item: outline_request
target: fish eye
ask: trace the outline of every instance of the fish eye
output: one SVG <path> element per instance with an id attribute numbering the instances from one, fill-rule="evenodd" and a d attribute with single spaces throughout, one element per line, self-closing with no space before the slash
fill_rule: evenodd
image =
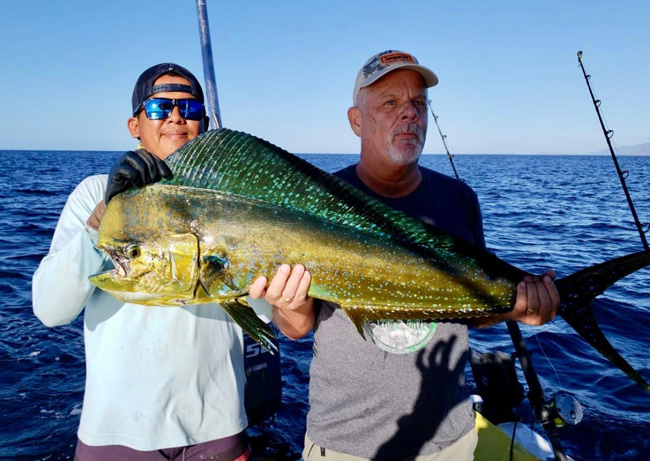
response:
<path id="1" fill-rule="evenodd" d="M 141 253 L 140 249 L 137 244 L 132 244 L 128 246 L 127 245 L 125 252 L 126 255 L 130 258 L 137 258 L 139 257 Z"/>

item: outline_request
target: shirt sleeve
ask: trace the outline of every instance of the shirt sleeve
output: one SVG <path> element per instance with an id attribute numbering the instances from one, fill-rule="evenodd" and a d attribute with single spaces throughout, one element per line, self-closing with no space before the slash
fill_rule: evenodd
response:
<path id="1" fill-rule="evenodd" d="M 101 271 L 107 259 L 95 246 L 96 232 L 86 226 L 86 222 L 96 206 L 103 198 L 106 185 L 106 174 L 87 178 L 79 184 L 69 197 L 58 221 L 48 255 L 42 260 L 33 277 L 32 284 L 33 313 L 47 326 L 56 326 L 70 323 L 78 316 L 94 292 L 95 287 L 89 282 L 88 277 Z"/>

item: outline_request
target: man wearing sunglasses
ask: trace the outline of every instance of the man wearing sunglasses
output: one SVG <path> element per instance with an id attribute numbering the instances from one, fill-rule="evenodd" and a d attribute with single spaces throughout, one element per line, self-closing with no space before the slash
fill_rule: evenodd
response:
<path id="1" fill-rule="evenodd" d="M 91 176 L 80 183 L 68 199 L 56 228 L 49 254 L 43 260 L 33 278 L 33 303 L 35 315 L 47 326 L 67 325 L 84 310 L 84 339 L 86 350 L 86 384 L 75 461 L 193 459 L 246 460 L 250 451 L 245 432 L 247 421 L 243 400 L 245 380 L 242 352 L 242 331 L 217 304 L 207 304 L 180 308 L 146 307 L 124 303 L 95 288 L 87 279 L 90 275 L 112 268 L 110 260 L 96 248 L 98 225 L 107 203 L 117 194 L 133 186 L 140 187 L 173 176 L 163 160 L 208 128 L 202 89 L 194 75 L 180 65 L 164 63 L 148 68 L 139 78 L 133 91 L 132 114 L 127 123 L 130 134 L 141 142 L 139 148 L 120 157 L 108 175 Z M 270 307 L 252 303 L 262 318 L 271 319 Z"/>

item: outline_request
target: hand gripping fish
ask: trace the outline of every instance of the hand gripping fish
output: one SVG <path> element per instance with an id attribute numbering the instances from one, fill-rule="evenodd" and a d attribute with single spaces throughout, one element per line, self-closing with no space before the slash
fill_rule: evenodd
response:
<path id="1" fill-rule="evenodd" d="M 120 194 L 109 203 L 100 224 L 98 246 L 111 257 L 117 269 L 90 277 L 92 283 L 123 301 L 154 306 L 171 306 L 218 302 L 249 335 L 271 351 L 273 333 L 244 302 L 250 286 L 259 275 L 272 276 L 282 263 L 303 264 L 312 276 L 308 296 L 338 303 L 363 336 L 362 327 L 367 321 L 422 319 L 449 321 L 509 312 L 514 306 L 517 284 L 528 274 L 488 252 L 386 206 L 309 163 L 257 137 L 226 129 L 205 133 L 185 145 L 166 160 L 175 178 Z M 580 271 L 555 281 L 561 297 L 560 315 L 598 351 L 650 392 L 650 386 L 611 346 L 594 319 L 590 302 L 617 280 L 650 264 L 650 251 L 626 255 Z"/>

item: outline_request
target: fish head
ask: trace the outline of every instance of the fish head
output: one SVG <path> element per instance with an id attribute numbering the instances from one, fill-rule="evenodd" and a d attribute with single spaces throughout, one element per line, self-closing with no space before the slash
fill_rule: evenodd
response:
<path id="1" fill-rule="evenodd" d="M 104 242 L 97 246 L 112 259 L 115 269 L 89 277 L 91 283 L 125 302 L 148 305 L 182 305 L 191 301 L 194 297 L 199 275 L 198 264 L 198 243 L 196 237 L 190 233 L 181 235 L 163 235 L 155 241 L 125 241 Z"/>
<path id="2" fill-rule="evenodd" d="M 115 268 L 111 270 L 90 277 L 91 283 L 125 302 L 148 305 L 182 305 L 191 301 L 194 297 L 199 275 L 198 264 L 198 241 L 192 233 L 182 235 L 163 235 L 155 241 L 125 241 L 104 242 L 97 246 L 110 257 Z"/>
<path id="3" fill-rule="evenodd" d="M 168 306 L 176 306 L 190 303 L 194 300 L 199 278 L 199 245 L 197 237 L 190 232 L 178 232 L 179 228 L 173 228 L 159 224 L 164 221 L 153 213 L 136 213 L 131 204 L 125 203 L 129 198 L 119 194 L 108 204 L 100 223 L 97 247 L 111 258 L 115 269 L 89 277 L 90 282 L 124 302 L 147 305 Z"/>

